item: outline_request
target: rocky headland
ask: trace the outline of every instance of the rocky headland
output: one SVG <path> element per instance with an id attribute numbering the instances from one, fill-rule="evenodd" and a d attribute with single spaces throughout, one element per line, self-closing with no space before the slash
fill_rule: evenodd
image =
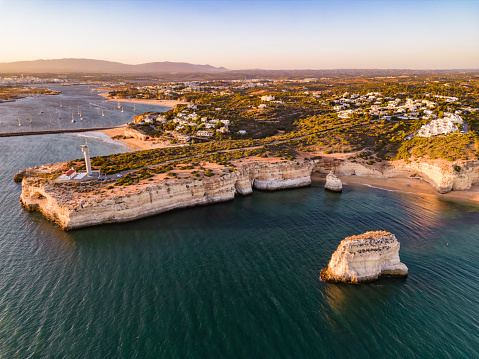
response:
<path id="1" fill-rule="evenodd" d="M 192 178 L 168 178 L 164 176 L 158 176 L 127 186 L 114 186 L 110 183 L 99 182 L 70 184 L 59 183 L 50 179 L 45 175 L 66 168 L 66 163 L 52 164 L 19 171 L 14 180 L 22 182 L 21 202 L 25 208 L 42 212 L 47 218 L 56 222 L 64 229 L 70 229 L 106 223 L 128 221 L 180 208 L 231 200 L 237 195 L 250 195 L 254 188 L 262 190 L 274 190 L 310 186 L 312 173 L 327 174 L 333 170 L 336 175 L 327 175 L 326 184 L 331 188 L 340 189 L 341 176 L 356 176 L 362 178 L 387 179 L 399 177 L 405 179 L 421 179 L 423 183 L 428 183 L 440 193 L 459 190 L 466 191 L 474 184 L 479 183 L 479 161 L 460 161 L 452 163 L 391 161 L 373 165 L 328 157 L 313 159 L 304 158 L 298 161 L 252 158 L 238 162 L 236 172 L 231 172 L 226 168 L 214 169 L 214 177 Z"/>
<path id="2" fill-rule="evenodd" d="M 320 278 L 325 281 L 338 282 L 357 283 L 373 281 L 377 279 L 381 276 L 391 276 L 406 277 L 408 273 L 408 269 L 404 264 L 400 262 L 399 253 L 400 245 L 394 234 L 384 231 L 375 231 L 344 238 L 332 256 L 328 266 L 321 271 Z"/>
<path id="3" fill-rule="evenodd" d="M 252 161 L 244 164 L 234 172 L 227 171 L 209 178 L 193 179 L 160 179 L 124 187 L 98 187 L 88 188 L 88 184 L 78 185 L 66 185 L 33 176 L 23 178 L 21 200 L 25 208 L 42 212 L 47 218 L 58 223 L 64 229 L 71 229 L 105 223 L 128 221 L 168 211 L 175 209 L 232 200 L 237 195 L 250 195 L 254 188 L 262 190 L 275 190 L 308 186 L 311 182 L 311 172 L 316 162 L 312 161 L 297 162 L 289 161 Z M 24 176 L 32 171 L 25 171 Z"/>

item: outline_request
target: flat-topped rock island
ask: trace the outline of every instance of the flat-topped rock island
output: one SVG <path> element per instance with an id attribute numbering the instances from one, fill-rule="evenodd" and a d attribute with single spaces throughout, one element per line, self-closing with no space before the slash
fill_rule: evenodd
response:
<path id="1" fill-rule="evenodd" d="M 400 261 L 399 254 L 400 245 L 394 234 L 384 231 L 373 231 L 362 234 L 348 237 L 342 240 L 336 251 L 333 254 L 327 267 L 322 270 L 320 278 L 325 281 L 338 282 L 357 283 L 374 281 L 381 276 L 388 276 L 407 277 L 408 273 L 408 268 Z"/>

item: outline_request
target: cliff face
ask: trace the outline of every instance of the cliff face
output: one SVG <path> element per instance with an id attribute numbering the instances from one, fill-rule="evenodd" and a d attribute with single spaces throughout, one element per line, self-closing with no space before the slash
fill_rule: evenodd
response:
<path id="1" fill-rule="evenodd" d="M 324 159 L 300 162 L 290 161 L 273 162 L 269 161 L 254 161 L 245 163 L 234 172 L 199 180 L 161 180 L 125 187 L 120 187 L 115 191 L 108 191 L 103 188 L 86 194 L 54 184 L 46 180 L 41 181 L 35 176 L 61 170 L 65 164 L 57 164 L 38 167 L 22 171 L 15 180 L 22 180 L 21 202 L 28 210 L 39 210 L 48 218 L 60 224 L 64 229 L 68 229 L 104 223 L 127 221 L 175 209 L 223 201 L 232 200 L 236 194 L 245 195 L 251 194 L 254 188 L 265 190 L 273 190 L 306 186 L 311 183 L 311 171 L 326 173 L 333 169 L 338 176 L 346 175 L 369 176 L 383 178 L 403 176 L 420 176 L 440 192 L 444 193 L 453 190 L 466 190 L 479 181 L 479 161 L 467 161 L 448 164 L 430 162 L 416 163 L 392 162 L 384 163 L 380 166 L 370 166 L 349 161 Z M 334 188 L 339 188 L 339 178 Z"/>
<path id="2" fill-rule="evenodd" d="M 179 180 L 173 181 L 149 182 L 141 187 L 127 186 L 122 194 L 109 195 L 104 193 L 84 194 L 61 189 L 61 186 L 55 186 L 48 182 L 39 180 L 33 177 L 23 179 L 22 186 L 21 202 L 28 210 L 39 210 L 49 219 L 55 221 L 64 229 L 69 229 L 105 223 L 128 221 L 175 209 L 223 201 L 232 200 L 236 194 L 246 195 L 252 193 L 253 188 L 265 190 L 273 190 L 306 186 L 311 183 L 310 175 L 315 161 L 297 162 L 262 162 L 258 161 L 245 164 L 235 172 L 226 174 L 220 177 L 203 178 L 202 180 Z"/>
<path id="3" fill-rule="evenodd" d="M 398 163 L 398 168 L 407 169 L 421 176 L 429 183 L 441 193 L 446 193 L 452 190 L 466 190 L 470 189 L 472 185 L 479 182 L 479 161 L 456 161 L 458 162 L 445 164 L 443 163 L 428 162 L 406 163 Z"/>
<path id="4" fill-rule="evenodd" d="M 322 270 L 320 278 L 325 281 L 358 283 L 375 280 L 382 276 L 398 276 L 405 277 L 408 273 L 408 268 L 399 260 L 399 251 L 400 245 L 395 236 L 389 232 L 381 231 L 367 232 L 361 235 L 348 237 L 343 240 L 333 254 L 327 267 Z"/>
<path id="5" fill-rule="evenodd" d="M 416 176 L 420 177 L 441 193 L 446 193 L 452 190 L 469 190 L 473 184 L 479 183 L 479 161 L 462 161 L 445 163 L 442 161 L 433 161 L 413 162 L 407 163 L 403 161 L 398 161 L 386 162 L 379 166 L 371 166 L 353 162 L 333 160 L 334 161 L 322 161 L 317 164 L 314 170 L 324 173 L 328 173 L 332 168 L 337 175 L 348 175 L 367 176 L 379 178 L 388 178 L 404 176 Z"/>

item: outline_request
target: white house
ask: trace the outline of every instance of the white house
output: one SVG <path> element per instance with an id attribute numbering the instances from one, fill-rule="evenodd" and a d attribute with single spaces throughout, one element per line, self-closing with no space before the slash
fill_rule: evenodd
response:
<path id="1" fill-rule="evenodd" d="M 202 137 L 211 137 L 213 135 L 213 131 L 203 130 L 201 130 L 197 132 L 196 135 Z"/>
<path id="2" fill-rule="evenodd" d="M 274 96 L 266 95 L 261 97 L 261 101 L 272 101 L 276 98 Z"/>
<path id="3" fill-rule="evenodd" d="M 229 131 L 227 123 L 225 126 L 221 127 L 218 131 L 222 133 L 228 133 Z"/>
<path id="4" fill-rule="evenodd" d="M 60 180 L 70 180 L 74 178 L 77 174 L 77 172 L 71 166 L 71 169 L 65 172 L 61 175 Z"/>

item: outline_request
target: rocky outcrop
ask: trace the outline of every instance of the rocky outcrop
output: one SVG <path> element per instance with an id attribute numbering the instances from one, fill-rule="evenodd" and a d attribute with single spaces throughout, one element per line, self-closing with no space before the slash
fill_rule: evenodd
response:
<path id="1" fill-rule="evenodd" d="M 326 177 L 325 189 L 334 192 L 341 192 L 342 190 L 342 183 L 340 179 L 334 175 L 333 171 L 330 171 L 330 172 Z"/>
<path id="2" fill-rule="evenodd" d="M 17 182 L 22 182 L 23 178 L 25 178 L 27 174 L 26 170 L 20 170 L 19 172 L 14 175 L 14 181 Z"/>
<path id="3" fill-rule="evenodd" d="M 126 129 L 125 127 L 124 136 L 127 137 L 132 137 L 142 141 L 146 141 L 150 139 L 151 138 L 147 135 L 135 129 L 127 127 Z"/>
<path id="4" fill-rule="evenodd" d="M 121 188 L 122 193 L 104 191 L 90 192 L 86 194 L 76 192 L 45 180 L 39 180 L 34 177 L 23 178 L 22 185 L 21 201 L 26 209 L 41 211 L 47 218 L 56 222 L 64 229 L 71 229 L 105 223 L 128 221 L 180 208 L 232 200 L 236 194 L 245 195 L 252 193 L 253 188 L 264 190 L 274 190 L 307 186 L 312 182 L 310 176 L 316 161 L 295 162 L 289 161 L 272 162 L 262 161 L 257 161 L 244 164 L 234 172 L 199 180 L 186 179 L 182 180 L 163 180 L 156 182 L 146 182 L 138 186 L 134 185 Z"/>
<path id="5" fill-rule="evenodd" d="M 354 283 L 367 282 L 375 280 L 382 276 L 393 276 L 406 277 L 408 273 L 408 268 L 399 260 L 399 251 L 400 245 L 394 234 L 384 231 L 375 231 L 345 238 L 340 244 L 332 256 L 328 266 L 321 271 L 320 278 L 325 281 Z"/>

